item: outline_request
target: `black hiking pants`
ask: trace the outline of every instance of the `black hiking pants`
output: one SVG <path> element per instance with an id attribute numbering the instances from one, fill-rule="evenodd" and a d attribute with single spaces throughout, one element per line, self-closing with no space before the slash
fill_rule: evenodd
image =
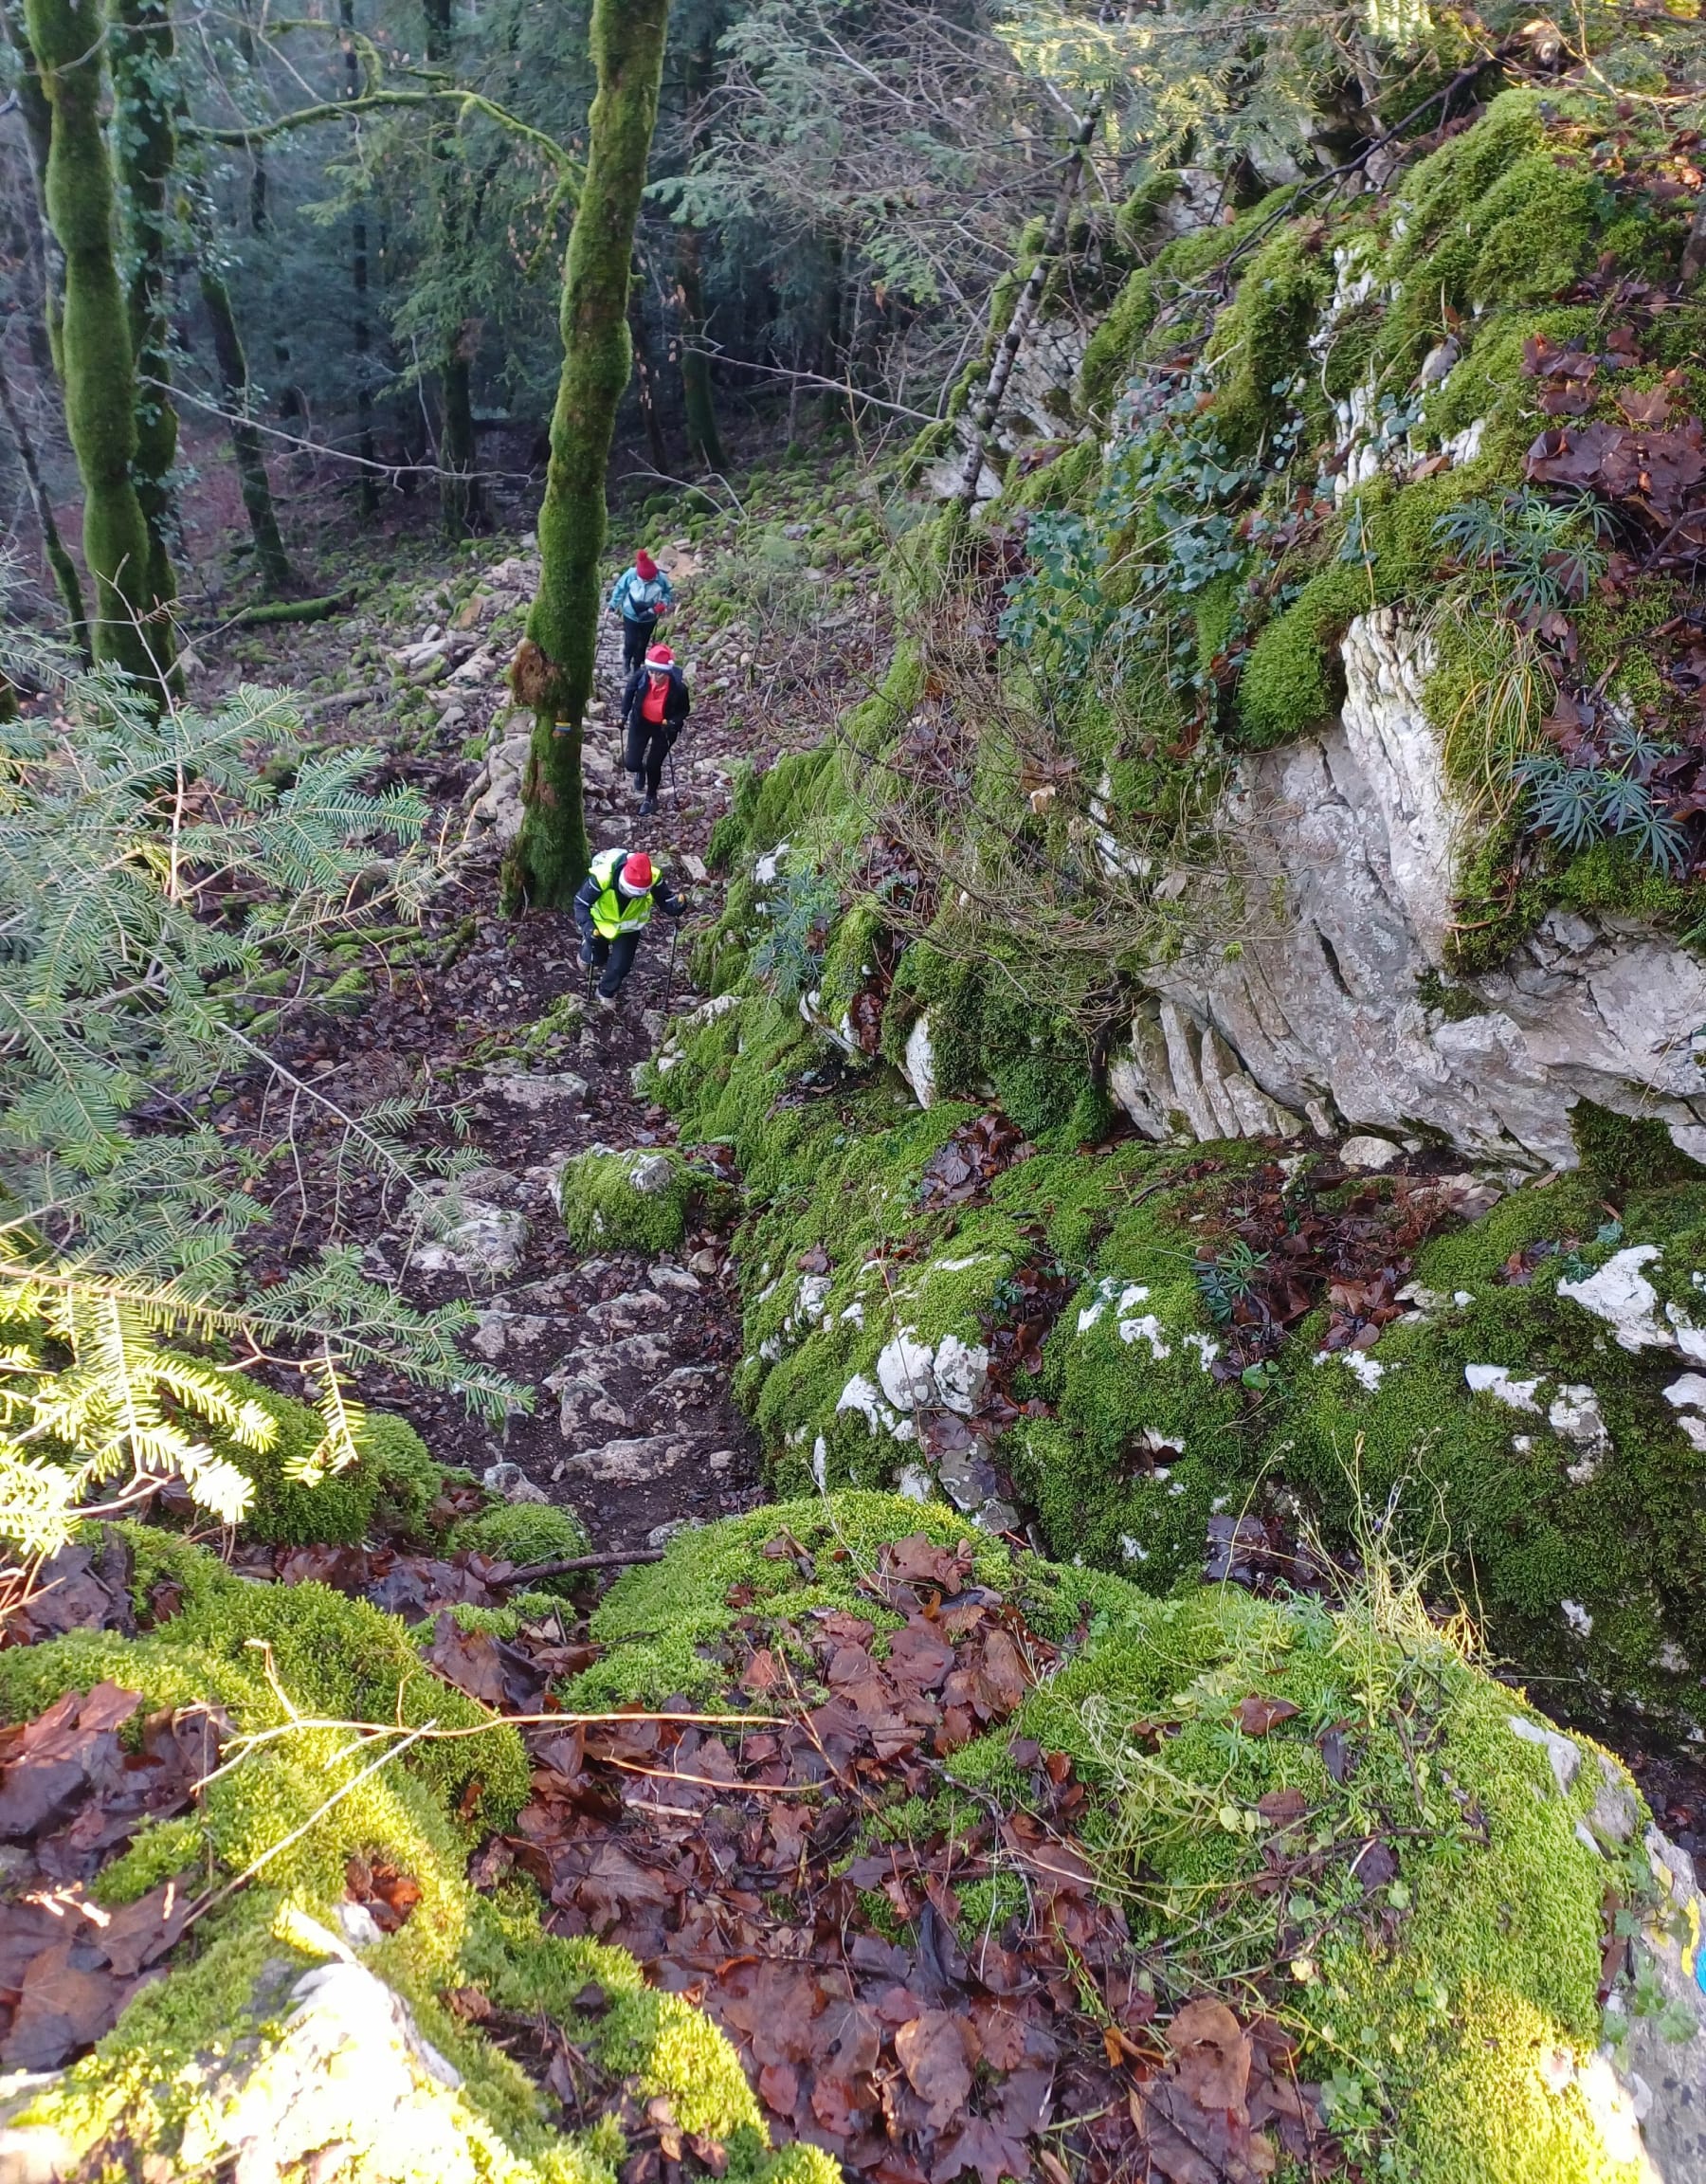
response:
<path id="1" fill-rule="evenodd" d="M 657 625 L 657 617 L 632 618 L 623 615 L 623 661 L 625 673 L 631 674 L 634 669 L 644 664 L 645 653 L 651 643 Z"/>
<path id="2" fill-rule="evenodd" d="M 679 732 L 679 726 L 664 721 L 654 723 L 646 721 L 637 712 L 628 723 L 625 752 L 625 766 L 629 774 L 643 775 L 645 792 L 655 797 L 659 792 L 663 766 Z"/>
<path id="3" fill-rule="evenodd" d="M 582 938 L 581 962 L 600 968 L 603 973 L 597 990 L 606 999 L 614 997 L 632 969 L 640 940 L 640 932 L 619 934 L 613 940 L 595 935 Z"/>

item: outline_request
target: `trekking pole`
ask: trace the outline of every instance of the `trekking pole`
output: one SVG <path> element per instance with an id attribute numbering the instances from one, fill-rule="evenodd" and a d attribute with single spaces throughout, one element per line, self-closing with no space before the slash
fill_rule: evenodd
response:
<path id="1" fill-rule="evenodd" d="M 668 762 L 673 800 L 678 812 L 680 805 L 679 785 L 674 765 L 673 743 L 666 753 Z"/>
<path id="2" fill-rule="evenodd" d="M 662 1013 L 666 1028 L 669 1019 L 673 990 L 673 985 L 679 932 L 679 920 L 671 920 L 671 944 L 669 955 Z"/>

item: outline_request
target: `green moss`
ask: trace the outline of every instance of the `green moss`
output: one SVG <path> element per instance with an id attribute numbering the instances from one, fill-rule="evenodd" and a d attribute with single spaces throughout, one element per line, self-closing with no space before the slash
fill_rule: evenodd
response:
<path id="1" fill-rule="evenodd" d="M 559 1506 L 521 1502 L 497 1505 L 458 1522 L 448 1539 L 451 1546 L 496 1556 L 521 1566 L 590 1553 L 590 1538 L 583 1521 L 572 1510 Z M 541 1580 L 540 1591 L 567 1597 L 572 1588 L 572 1577 Z"/>
<path id="2" fill-rule="evenodd" d="M 581 1250 L 633 1248 L 655 1256 L 679 1247 L 685 1231 L 687 1210 L 695 1191 L 695 1178 L 681 1156 L 672 1148 L 649 1148 L 622 1152 L 591 1150 L 572 1159 L 563 1174 L 560 1202 L 569 1236 Z"/>
<path id="3" fill-rule="evenodd" d="M 1477 1671 L 1415 1620 L 1375 1611 L 1371 1592 L 1331 1615 L 1316 1602 L 1265 1603 L 1223 1588 L 1155 1599 L 1108 1575 L 1013 1558 L 992 1542 L 979 1549 L 977 1577 L 1019 1601 L 1041 1636 L 1078 1639 L 1012 1721 L 954 1756 L 953 1780 L 999 1809 L 1025 1800 L 1028 1785 L 1008 1756 L 1015 1734 L 1073 1756 L 1092 1796 L 1078 1826 L 1088 1859 L 1178 1996 L 1265 1968 L 1275 1950 L 1277 1906 L 1256 1884 L 1264 1866 L 1259 1800 L 1282 1788 L 1304 1793 L 1316 1840 L 1392 1831 L 1400 1871 L 1370 1904 L 1342 1860 L 1321 1861 L 1289 1916 L 1325 1935 L 1295 1970 L 1285 2003 L 1310 2077 L 1331 2079 L 1348 2103 L 1360 2084 L 1384 2118 L 1369 2163 L 1424 2184 L 1614 2184 L 1584 2108 L 1546 2090 L 1532 2058 L 1549 2044 L 1583 2056 L 1598 2042 L 1601 1902 L 1608 1869 L 1576 1833 L 1610 1762 L 1592 1751 L 1570 1794 L 1558 1793 L 1545 1754 L 1511 1732 L 1515 1695 Z M 884 1538 L 920 1529 L 946 1544 L 956 1529 L 947 1513 L 869 1495 L 845 1494 L 769 1510 L 677 1539 L 660 1569 L 633 1572 L 614 1587 L 595 1624 L 608 1651 L 583 1692 L 657 1702 L 689 1675 L 716 1689 L 728 1680 L 718 1650 L 737 1617 L 749 1642 L 780 1645 L 813 1609 L 850 1606 L 882 1625 L 888 1618 L 855 1586 Z M 1234 1710 L 1253 1691 L 1288 1699 L 1298 1714 L 1261 1739 L 1238 1734 Z M 1327 1774 L 1316 1732 L 1334 1720 L 1352 1726 L 1358 1765 L 1343 1785 Z M 1005 1907 L 999 1880 L 962 1892 L 962 1927 L 999 1920 Z M 873 1823 L 875 1840 L 947 1823 L 917 1801 Z M 809 1574 L 762 1549 L 783 1528 L 810 1558 Z M 1234 1900 L 1246 1908 L 1240 1920 L 1203 1914 Z M 1169 1724 L 1160 1746 L 1132 1722 Z"/>
<path id="4" fill-rule="evenodd" d="M 1266 748 L 1290 740 L 1324 723 L 1335 712 L 1344 689 L 1335 647 L 1350 621 L 1370 605 L 1369 574 L 1360 567 L 1335 563 L 1312 576 L 1296 602 L 1263 630 L 1254 646 L 1238 686 L 1237 702 L 1242 742 L 1252 748 Z"/>
<path id="5" fill-rule="evenodd" d="M 1225 445 L 1234 455 L 1255 449 L 1284 411 L 1287 387 L 1307 358 L 1307 343 L 1332 287 L 1331 264 L 1321 255 L 1319 234 L 1286 224 L 1251 257 L 1242 271 L 1233 303 L 1218 319 L 1207 360 L 1218 383 L 1212 413 Z"/>
<path id="6" fill-rule="evenodd" d="M 1633 1117 L 1617 1113 L 1583 1099 L 1570 1109 L 1570 1128 L 1583 1167 L 1602 1189 L 1619 1194 L 1706 1179 L 1706 1169 L 1679 1150 L 1664 1123 L 1652 1117 Z"/>
<path id="7" fill-rule="evenodd" d="M 479 1706 L 426 1673 L 397 1621 L 313 1585 L 262 1589 L 230 1577 L 210 1556 L 140 1528 L 126 1527 L 144 1591 L 168 1575 L 182 1589 L 184 1611 L 161 1629 L 129 1641 L 90 1632 L 0 1655 L 0 1714 L 27 1719 L 60 1693 L 112 1675 L 153 1705 L 223 1704 L 241 1732 L 277 1731 L 209 1784 L 196 1814 L 147 1828 L 101 1879 L 106 1901 L 126 1902 L 172 1873 L 248 1878 L 177 1953 L 165 1981 L 142 1990 L 100 2047 L 13 2119 L 59 2129 L 84 2157 L 111 2143 L 146 2147 L 163 2175 L 199 2173 L 217 2149 L 226 2073 L 264 2052 L 306 1962 L 299 1912 L 334 1928 L 351 1855 L 385 1855 L 420 1883 L 423 1896 L 402 1932 L 365 1953 L 368 1963 L 408 2002 L 424 2033 L 463 2073 L 461 2093 L 445 2096 L 434 2178 L 464 2173 L 521 2184 L 610 2184 L 626 2152 L 612 2123 L 583 2138 L 562 2137 L 548 2124 L 538 2092 L 509 2057 L 443 2008 L 445 1989 L 475 1983 L 504 2010 L 551 2011 L 603 2069 L 669 2100 L 684 2126 L 728 2143 L 731 2175 L 749 2184 L 833 2184 L 822 2162 L 770 2153 L 755 2100 L 726 2039 L 686 2001 L 647 1989 L 637 1964 L 618 1950 L 544 1936 L 530 1890 L 486 1902 L 463 1879 L 468 1853 L 485 1828 L 508 1826 L 527 1791 L 527 1762 L 515 1729 L 497 1720 L 483 1736 L 416 1744 L 387 1770 L 357 1778 L 370 1754 L 352 1751 L 347 1725 L 360 1720 L 467 1729 L 491 1720 Z M 612 2004 L 595 2022 L 581 2019 L 573 2000 L 594 1979 Z M 268 1673 L 299 1710 L 290 1727 Z"/>
<path id="8" fill-rule="evenodd" d="M 767 768 L 759 769 L 745 761 L 735 778 L 729 810 L 717 820 L 710 841 L 710 863 L 720 871 L 738 870 L 759 853 L 786 838 L 796 816 L 813 809 L 834 765 L 834 746 L 826 743 L 802 753 L 784 754 Z"/>
<path id="9" fill-rule="evenodd" d="M 387 1412 L 366 1412 L 356 1426 L 357 1462 L 309 1485 L 297 1476 L 324 1439 L 324 1425 L 313 1408 L 248 1382 L 245 1387 L 276 1421 L 278 1431 L 271 1448 L 259 1452 L 233 1447 L 226 1451 L 252 1480 L 255 1493 L 244 1528 L 254 1538 L 268 1542 L 357 1544 L 377 1528 L 407 1534 L 421 1533 L 444 1475 L 408 1422 Z"/>
<path id="10" fill-rule="evenodd" d="M 1104 417 L 1111 411 L 1135 362 L 1138 345 L 1153 321 L 1158 305 L 1152 269 L 1139 266 L 1129 275 L 1113 306 L 1091 335 L 1080 370 L 1080 392 L 1085 408 L 1094 415 Z"/>

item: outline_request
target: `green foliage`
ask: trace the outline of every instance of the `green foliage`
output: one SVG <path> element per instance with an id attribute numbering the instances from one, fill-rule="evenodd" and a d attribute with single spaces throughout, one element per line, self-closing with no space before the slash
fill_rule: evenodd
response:
<path id="1" fill-rule="evenodd" d="M 793 1003 L 817 984 L 829 934 L 842 903 L 835 883 L 817 871 L 789 869 L 765 899 L 766 925 L 750 959 L 755 975 L 784 1002 Z"/>
<path id="2" fill-rule="evenodd" d="M 32 1550 L 52 1548 L 81 1493 L 122 1479 L 121 1495 L 178 1471 L 210 1510 L 232 1521 L 248 1500 L 245 1464 L 276 1446 L 277 1423 L 239 1383 L 186 1353 L 183 1337 L 309 1352 L 322 1394 L 318 1431 L 291 1455 L 304 1480 L 355 1461 L 357 1418 L 336 1377 L 339 1358 L 381 1359 L 498 1400 L 497 1383 L 457 1351 L 465 1310 L 418 1313 L 362 1277 L 354 1252 L 340 1243 L 278 1285 L 245 1291 L 238 1245 L 262 1215 L 253 1159 L 234 1156 L 211 1126 L 135 1129 L 131 1113 L 150 1094 L 188 1104 L 225 1072 L 272 1067 L 258 1039 L 284 982 L 312 990 L 318 949 L 348 923 L 357 882 L 371 886 L 380 845 L 397 846 L 390 890 L 406 910 L 417 906 L 432 866 L 413 849 L 425 810 L 411 792 L 363 792 L 369 752 L 304 753 L 299 717 L 281 696 L 244 688 L 211 718 L 179 706 L 156 714 L 137 691 L 103 674 L 75 677 L 61 692 L 69 745 L 38 720 L 0 724 L 0 910 L 10 937 L 0 969 L 0 1002 L 19 1030 L 0 1054 L 0 1172 L 10 1209 L 0 1269 L 0 1303 L 10 1345 L 0 1364 L 0 1531 Z M 345 1135 L 337 1158 L 411 1187 L 421 1164 L 399 1139 L 417 1109 L 399 1101 L 364 1116 L 339 1113 Z M 294 776 L 282 790 L 258 775 L 264 759 L 289 748 Z M 434 1221 L 455 1210 L 421 1200 Z"/>

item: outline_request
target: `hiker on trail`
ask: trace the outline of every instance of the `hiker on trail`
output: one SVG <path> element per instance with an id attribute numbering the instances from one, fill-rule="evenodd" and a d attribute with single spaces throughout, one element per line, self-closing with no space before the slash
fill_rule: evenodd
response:
<path id="1" fill-rule="evenodd" d="M 644 664 L 635 667 L 625 689 L 622 719 L 626 732 L 625 765 L 633 787 L 644 792 L 639 810 L 643 816 L 655 812 L 663 764 L 690 712 L 690 697 L 686 682 L 668 645 L 655 645 L 647 650 Z"/>
<path id="2" fill-rule="evenodd" d="M 642 664 L 660 618 L 668 612 L 674 601 L 671 584 L 649 553 L 643 548 L 637 552 L 632 565 L 618 577 L 609 597 L 609 611 L 621 620 L 624 643 L 623 665 L 630 673 Z"/>
<path id="3" fill-rule="evenodd" d="M 597 998 L 611 1007 L 634 962 L 641 934 L 649 921 L 655 904 L 675 919 L 682 916 L 688 905 L 662 882 L 647 854 L 614 847 L 598 853 L 573 901 L 573 916 L 582 935 L 581 963 L 602 969 Z"/>

